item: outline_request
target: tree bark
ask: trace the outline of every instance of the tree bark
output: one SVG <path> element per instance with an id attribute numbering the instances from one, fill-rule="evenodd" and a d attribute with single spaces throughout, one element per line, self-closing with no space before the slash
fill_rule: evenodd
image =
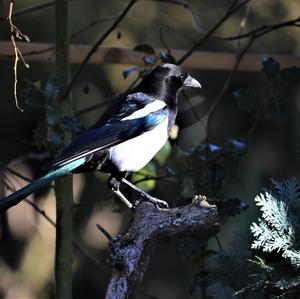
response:
<path id="1" fill-rule="evenodd" d="M 133 221 L 127 232 L 114 238 L 110 243 L 110 258 L 113 268 L 113 272 L 106 295 L 106 299 L 121 299 L 130 298 L 141 281 L 149 262 L 151 253 L 153 253 L 157 245 L 174 237 L 193 235 L 206 239 L 215 234 L 219 231 L 219 221 L 216 207 L 208 204 L 204 196 L 196 196 L 191 204 L 181 207 L 169 209 L 157 209 L 154 205 L 147 202 L 141 203 L 136 209 Z"/>

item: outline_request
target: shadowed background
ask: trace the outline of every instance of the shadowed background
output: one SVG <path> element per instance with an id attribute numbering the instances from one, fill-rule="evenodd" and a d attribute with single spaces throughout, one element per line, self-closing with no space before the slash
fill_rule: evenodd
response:
<path id="1" fill-rule="evenodd" d="M 226 167 L 235 170 L 233 174 L 212 173 L 221 177 L 222 185 L 216 194 L 201 182 L 202 173 L 192 172 L 193 180 L 184 175 L 172 180 L 149 181 L 144 187 L 174 205 L 184 202 L 179 198 L 189 198 L 195 192 L 208 195 L 240 198 L 250 208 L 235 217 L 224 219 L 219 237 L 225 250 L 238 235 L 249 235 L 249 226 L 256 214 L 253 198 L 268 181 L 270 177 L 284 178 L 298 174 L 299 134 L 297 119 L 300 107 L 299 88 L 290 89 L 287 100 L 288 120 L 277 125 L 267 120 L 258 124 L 250 137 L 247 152 L 236 161 Z M 53 298 L 53 270 L 55 229 L 27 203 L 23 202 L 7 212 L 7 217 L 1 217 L 0 238 L 0 298 Z M 107 254 L 107 240 L 95 226 L 99 223 L 114 236 L 125 229 L 130 213 L 121 207 L 121 214 L 115 199 L 106 186 L 106 175 L 102 174 L 74 175 L 74 237 L 77 243 L 92 259 L 75 250 L 73 290 L 74 298 L 100 298 L 104 296 L 109 277 L 109 266 L 105 265 Z M 204 35 L 199 30 L 204 31 L 212 27 L 228 7 L 232 1 L 189 1 L 200 21 L 196 25 L 191 12 L 180 5 L 153 1 L 141 1 L 136 4 L 117 28 L 102 45 L 133 48 L 137 45 L 146 43 L 155 48 L 164 48 L 159 33 L 161 27 L 164 40 L 169 48 L 187 50 Z M 51 62 L 30 62 L 30 69 L 25 69 L 20 62 L 18 70 L 19 83 L 18 88 L 20 104 L 24 109 L 23 114 L 15 107 L 13 95 L 13 60 L 0 57 L 1 78 L 0 83 L 0 133 L 1 139 L 0 160 L 25 176 L 35 178 L 43 173 L 42 165 L 47 162 L 43 154 L 46 150 L 37 148 L 33 141 L 34 132 L 38 124 L 44 117 L 44 110 L 27 107 L 23 100 L 22 91 L 28 86 L 28 82 L 42 84 L 54 75 L 54 67 Z M 203 88 L 199 91 L 189 91 L 188 95 L 198 114 L 198 119 L 183 97 L 180 103 L 180 114 L 178 119 L 179 135 L 171 141 L 174 150 L 168 148 L 162 162 L 155 160 L 145 171 L 157 175 L 164 174 L 166 167 L 176 170 L 179 158 L 178 149 L 188 151 L 206 140 L 205 114 L 217 96 L 230 72 L 193 69 L 188 71 L 201 82 Z M 193 294 L 189 292 L 192 278 L 199 265 L 192 265 L 183 256 L 180 242 L 175 240 L 159 247 L 152 259 L 137 298 L 150 298 L 145 292 L 161 298 L 204 298 L 203 290 L 197 289 Z M 236 73 L 213 115 L 210 127 L 209 143 L 221 147 L 230 139 L 240 140 L 246 137 L 256 118 L 238 107 L 234 92 L 240 89 L 254 89 L 261 98 L 267 98 L 276 83 L 270 83 L 264 73 L 243 71 Z M 93 64 L 85 67 L 72 89 L 75 112 L 105 100 L 115 94 L 125 91 L 138 75 L 133 71 L 125 80 L 121 72 L 129 65 Z M 257 0 L 250 3 L 250 10 L 245 29 L 247 31 L 265 24 L 275 23 L 298 17 L 300 13 L 300 4 L 298 0 L 282 1 Z M 76 32 L 92 21 L 116 15 L 124 8 L 125 1 L 75 1 L 70 1 L 71 32 Z M 14 18 L 14 23 L 35 42 L 54 43 L 54 17 L 53 6 Z M 257 39 L 248 51 L 264 55 L 279 54 L 298 55 L 300 50 L 300 41 L 295 28 L 285 28 Z M 109 21 L 95 25 L 72 40 L 73 44 L 91 44 L 109 27 Z M 36 202 L 54 221 L 55 211 L 54 191 L 50 188 L 35 195 Z M 246 14 L 243 8 L 220 27 L 216 34 L 220 36 L 238 35 L 241 18 Z M 210 38 L 201 47 L 200 51 L 237 52 L 237 43 Z M 105 108 L 101 108 L 79 116 L 83 125 L 87 127 L 95 122 Z M 0 40 L 10 40 L 9 29 L 5 22 L 0 22 Z M 28 183 L 18 178 L 8 175 L 11 184 L 17 188 Z M 15 4 L 15 10 L 31 5 L 33 1 L 19 1 Z M 212 239 L 209 244 L 210 248 L 217 248 L 216 240 Z M 73 73 L 79 65 L 72 65 Z M 0 14 L 6 15 L 7 11 L 3 9 Z"/>

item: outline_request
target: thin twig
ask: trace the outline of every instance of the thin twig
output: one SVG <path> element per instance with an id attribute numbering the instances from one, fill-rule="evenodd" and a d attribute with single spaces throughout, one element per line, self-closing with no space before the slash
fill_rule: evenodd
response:
<path id="1" fill-rule="evenodd" d="M 9 167 L 4 163 L 0 161 L 0 167 L 4 169 L 13 175 L 18 177 L 19 178 L 20 178 L 27 182 L 32 182 L 32 179 L 29 178 L 16 171 Z"/>
<path id="2" fill-rule="evenodd" d="M 72 242 L 73 243 L 73 247 L 84 256 L 90 260 L 105 272 L 105 273 L 110 274 L 110 268 L 97 259 L 96 259 L 83 250 L 74 239 Z M 46 220 L 55 228 L 56 228 L 56 224 L 54 220 L 43 210 L 37 205 L 33 202 L 27 199 L 23 200 L 28 204 L 38 213 Z"/>
<path id="3" fill-rule="evenodd" d="M 82 248 L 74 239 L 72 242 L 74 249 L 80 253 L 85 257 L 95 264 L 101 271 L 107 274 L 111 274 L 111 270 L 110 267 L 100 261 L 92 256 L 84 250 Z M 27 203 L 46 220 L 55 228 L 56 228 L 56 224 L 54 220 L 49 216 L 48 216 L 46 212 L 40 208 L 33 202 L 29 200 L 25 199 L 26 204 Z M 142 294 L 152 299 L 157 299 L 159 298 L 151 294 L 146 290 L 140 287 L 138 287 L 138 291 Z M 110 243 L 113 239 L 112 237 L 101 225 L 97 224 L 97 228 L 100 229 L 102 233 L 106 236 Z"/>
<path id="4" fill-rule="evenodd" d="M 249 17 L 250 11 L 250 5 L 246 5 L 245 13 L 243 17 L 240 22 L 239 28 L 239 32 L 238 34 L 240 37 L 243 32 L 243 30 L 244 30 Z M 241 46 L 241 39 L 239 39 L 241 38 L 237 39 L 237 51 L 235 52 L 240 53 L 241 51 L 240 52 Z"/>
<path id="5" fill-rule="evenodd" d="M 241 53 L 237 58 L 236 62 L 225 83 L 212 104 L 206 114 L 207 116 L 207 124 L 206 122 L 207 133 L 205 143 L 206 141 L 207 144 L 210 137 L 209 133 L 211 132 L 209 130 L 212 118 L 213 113 L 215 112 L 216 108 L 223 96 L 227 90 L 231 82 L 233 77 L 237 70 L 244 56 L 254 41 L 256 37 L 252 37 Z"/>
<path id="6" fill-rule="evenodd" d="M 252 39 L 255 39 L 261 37 L 266 34 L 270 33 L 273 31 L 286 27 L 300 26 L 300 17 L 298 18 L 287 21 L 271 25 L 266 25 L 262 26 L 250 31 L 247 33 L 241 35 L 239 34 L 234 36 L 224 37 L 217 37 L 224 40 L 231 41 L 237 40 L 245 38 L 251 38 L 251 42 L 249 46 L 250 46 L 253 41 Z M 113 96 L 107 100 L 102 102 L 83 109 L 77 112 L 79 116 L 80 115 L 93 111 L 96 109 L 100 108 L 111 103 L 111 99 L 115 99 L 115 96 Z M 198 120 L 201 119 L 201 118 L 198 113 L 195 109 L 196 108 L 192 107 L 193 112 Z M 188 54 L 186 53 L 182 58 L 177 61 L 177 63 L 181 63 L 186 59 L 189 57 L 184 58 Z M 245 55 L 241 53 L 241 54 L 238 56 L 242 58 Z M 193 54 L 191 52 L 189 55 Z M 201 43 L 202 45 L 202 41 L 201 39 Z M 168 48 L 167 51 L 169 51 Z M 236 64 L 235 67 L 236 69 Z"/>
<path id="7" fill-rule="evenodd" d="M 167 179 L 172 178 L 172 177 L 168 175 L 154 176 L 145 175 L 144 178 L 139 179 L 133 182 L 134 185 L 135 183 L 135 185 L 145 181 L 153 180 L 158 181 L 166 180 Z"/>
<path id="8" fill-rule="evenodd" d="M 80 65 L 78 69 L 72 78 L 70 83 L 66 92 L 67 96 L 70 92 L 72 87 L 75 81 L 81 72 L 88 62 L 91 57 L 98 48 L 102 43 L 124 18 L 127 14 L 131 8 L 136 2 L 138 0 L 130 0 L 130 1 L 124 9 L 119 15 L 118 17 L 108 29 L 108 30 L 104 32 L 104 33 L 91 48 L 90 50 Z"/>
<path id="9" fill-rule="evenodd" d="M 224 252 L 224 250 L 221 242 L 219 236 L 218 238 L 218 234 L 216 234 L 215 237 L 218 247 L 220 251 L 220 252 Z"/>
<path id="10" fill-rule="evenodd" d="M 14 58 L 15 56 L 14 63 L 14 68 L 13 66 L 14 72 L 14 94 L 15 104 L 18 109 L 23 113 L 23 109 L 19 106 L 17 95 L 17 85 L 18 79 L 17 72 L 18 62 L 20 57 L 26 68 L 29 68 L 29 65 L 26 63 L 24 58 L 21 52 L 17 47 L 15 37 L 21 40 L 28 42 L 30 41 L 27 35 L 24 34 L 13 24 L 12 19 L 13 9 L 14 5 L 14 1 L 12 0 L 11 0 L 9 5 L 9 9 L 8 20 L 10 28 L 10 36 L 11 40 L 14 50 Z"/>
<path id="11" fill-rule="evenodd" d="M 300 17 L 298 17 L 298 18 L 278 23 L 268 25 L 264 25 L 254 29 L 241 35 L 225 36 L 220 36 L 212 35 L 209 37 L 227 41 L 234 41 L 252 37 L 253 36 L 256 38 L 261 37 L 274 31 L 285 28 L 286 27 L 295 27 L 299 28 L 300 26 Z M 44 49 L 36 51 L 33 51 L 22 53 L 23 56 L 27 56 L 36 55 L 48 52 L 53 50 L 54 48 L 55 47 L 51 46 Z M 3 57 L 12 57 L 12 55 L 0 55 Z M 78 32 L 73 33 L 76 35 L 77 33 Z M 98 21 L 101 22 L 101 20 Z M 72 34 L 71 37 L 72 39 Z"/>
<path id="12" fill-rule="evenodd" d="M 8 175 L 7 177 L 7 174 L 3 173 L 2 173 L 1 174 L 3 181 L 4 185 L 9 191 L 14 192 L 16 191 L 16 187 L 15 189 L 14 185 Z"/>
<path id="13" fill-rule="evenodd" d="M 41 215 L 55 228 L 56 226 L 56 224 L 54 220 L 49 216 L 47 214 L 44 210 L 40 209 L 36 204 L 31 201 L 27 199 L 24 199 L 24 201 L 28 204 L 36 211 Z"/>
<path id="14" fill-rule="evenodd" d="M 107 230 L 101 225 L 97 223 L 96 226 L 99 230 L 99 232 L 100 230 L 105 237 L 106 237 L 109 242 L 110 242 L 114 239 L 113 238 Z"/>
<path id="15" fill-rule="evenodd" d="M 209 166 L 210 165 L 226 158 L 232 155 L 232 153 L 231 152 L 227 152 L 222 155 L 217 156 L 200 164 L 196 165 L 192 167 L 189 167 L 181 171 L 177 172 L 173 175 L 167 174 L 159 176 L 151 176 L 138 172 L 138 174 L 142 175 L 145 177 L 140 179 L 133 182 L 133 184 L 137 184 L 142 182 L 151 180 L 160 181 L 166 181 L 167 179 L 180 180 L 179 177 L 184 176 L 188 173 L 193 171 L 202 169 Z"/>
<path id="16" fill-rule="evenodd" d="M 106 18 L 102 18 L 98 20 L 95 20 L 90 23 L 87 25 L 86 25 L 77 31 L 70 35 L 70 39 L 72 40 L 74 39 L 85 32 L 90 29 L 94 26 L 101 23 L 111 21 L 117 18 L 119 16 L 117 15 L 113 16 L 111 16 Z M 36 55 L 49 52 L 54 50 L 54 46 L 50 46 L 46 48 L 41 50 L 22 53 L 23 56 L 29 56 Z"/>
<path id="17" fill-rule="evenodd" d="M 90 29 L 96 25 L 106 22 L 112 21 L 118 18 L 119 17 L 119 13 L 118 15 L 114 15 L 103 18 L 97 20 L 91 21 L 91 22 L 80 29 L 72 34 L 71 37 L 71 39 L 73 39 L 80 35 L 86 31 Z"/>
<path id="18" fill-rule="evenodd" d="M 246 0 L 241 3 L 235 7 L 237 1 L 235 1 L 227 11 L 223 18 L 203 37 L 200 41 L 183 55 L 177 62 L 179 64 L 183 63 L 201 44 L 205 42 L 208 37 L 221 25 L 235 12 L 251 0 Z M 77 72 L 72 79 L 67 92 L 69 92 L 71 88 L 74 81 L 85 64 L 86 64 L 90 57 L 97 49 L 100 44 L 96 43 L 92 48 L 81 65 L 80 66 Z M 79 112 L 79 114 L 81 114 L 92 111 L 92 110 L 96 109 L 100 106 L 101 107 L 104 105 L 103 102 L 102 103 L 94 105 L 91 107 L 86 108 L 83 112 Z M 200 120 L 200 118 L 197 112 L 194 108 L 193 111 L 198 120 Z M 129 4 L 136 1 L 132 0 Z M 113 25 L 119 20 L 117 19 L 115 23 Z M 109 101 L 105 101 L 106 104 Z M 100 41 L 102 42 L 101 38 Z"/>
<path id="19" fill-rule="evenodd" d="M 182 64 L 189 56 L 207 40 L 223 23 L 234 13 L 249 2 L 252 0 L 245 0 L 240 3 L 241 4 L 236 5 L 237 1 L 234 1 L 234 2 L 229 8 L 221 19 L 204 35 L 204 37 L 188 50 L 177 62 L 178 65 Z"/>
<path id="20" fill-rule="evenodd" d="M 161 27 L 160 26 L 159 31 L 160 40 L 162 44 L 167 51 L 169 55 L 173 54 L 171 52 L 171 50 L 167 44 L 163 36 L 163 28 Z"/>
<path id="21" fill-rule="evenodd" d="M 48 1 L 48 2 L 37 4 L 31 5 L 16 11 L 12 13 L 11 17 L 16 17 L 25 14 L 30 13 L 34 11 L 43 9 L 54 5 L 54 1 Z M 10 19 L 9 18 L 8 14 L 7 16 L 2 17 L 1 16 L 0 21 L 6 20 Z"/>
<path id="22" fill-rule="evenodd" d="M 273 24 L 265 25 L 263 25 L 247 32 L 243 34 L 231 36 L 224 37 L 218 36 L 213 36 L 216 38 L 228 41 L 231 41 L 239 39 L 255 37 L 256 38 L 260 37 L 273 31 L 276 30 L 286 27 L 295 27 L 299 28 L 300 26 L 300 17 L 297 17 L 297 18 L 282 22 Z"/>
<path id="23" fill-rule="evenodd" d="M 263 109 L 260 113 L 256 118 L 253 124 L 250 128 L 248 132 L 244 138 L 244 140 L 249 140 L 249 139 L 254 132 L 258 126 L 258 125 L 263 118 L 265 114 L 265 110 L 263 107 Z"/>
<path id="24" fill-rule="evenodd" d="M 158 2 L 169 3 L 175 5 L 181 6 L 184 8 L 189 10 L 192 16 L 192 17 L 194 24 L 195 29 L 199 32 L 202 32 L 202 28 L 201 27 L 199 18 L 194 7 L 189 4 L 188 1 L 182 0 L 146 0 L 149 1 L 153 1 Z"/>
<path id="25" fill-rule="evenodd" d="M 185 92 L 183 90 L 182 93 L 184 99 L 187 103 L 189 106 L 190 110 L 191 110 L 198 121 L 201 121 L 201 117 L 198 112 L 192 104 L 189 98 Z"/>
<path id="26" fill-rule="evenodd" d="M 97 103 L 77 111 L 75 114 L 77 115 L 75 116 L 80 116 L 87 113 L 95 110 L 107 105 L 111 104 L 118 99 L 122 95 L 120 94 L 116 94 L 99 103 Z"/>
<path id="27" fill-rule="evenodd" d="M 32 179 L 27 177 L 11 168 L 12 166 L 17 164 L 23 162 L 28 159 L 34 160 L 41 161 L 47 158 L 49 158 L 49 154 L 47 153 L 38 153 L 30 152 L 28 153 L 23 155 L 19 157 L 14 159 L 7 163 L 0 161 L 0 168 L 2 168 L 4 169 L 13 175 L 30 183 L 31 181 L 32 183 Z"/>

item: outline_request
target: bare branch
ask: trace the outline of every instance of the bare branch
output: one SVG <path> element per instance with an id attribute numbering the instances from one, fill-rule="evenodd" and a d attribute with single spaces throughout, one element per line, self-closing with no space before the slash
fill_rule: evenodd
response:
<path id="1" fill-rule="evenodd" d="M 74 240 L 72 242 L 74 249 L 75 249 L 88 259 L 90 260 L 96 265 L 103 271 L 108 274 L 112 273 L 111 272 L 110 269 L 107 265 L 103 263 L 99 260 L 93 257 L 80 247 L 78 243 Z M 28 204 L 38 213 L 55 228 L 56 228 L 56 224 L 54 220 L 48 215 L 47 215 L 46 211 L 42 210 L 38 205 L 31 201 L 27 199 L 25 199 L 25 202 Z"/>
<path id="2" fill-rule="evenodd" d="M 263 25 L 245 33 L 233 36 L 223 37 L 217 36 L 213 36 L 216 38 L 229 41 L 246 38 L 252 38 L 250 37 L 258 38 L 275 30 L 276 30 L 287 27 L 295 27 L 299 28 L 300 26 L 300 17 L 297 17 L 297 18 L 282 22 L 267 25 Z"/>
<path id="3" fill-rule="evenodd" d="M 240 22 L 239 27 L 239 32 L 238 34 L 240 37 L 243 32 L 246 26 L 246 24 L 248 20 L 250 12 L 250 5 L 246 5 L 245 13 L 243 17 Z M 241 44 L 241 39 L 239 39 L 241 38 L 237 39 L 237 53 L 240 54 Z"/>
<path id="4" fill-rule="evenodd" d="M 223 23 L 233 14 L 246 4 L 252 0 L 245 0 L 243 1 L 237 5 L 235 4 L 239 1 L 234 1 L 233 3 L 229 8 L 221 19 L 205 34 L 203 38 L 199 41 L 192 47 L 177 61 L 178 65 L 182 64 L 189 56 L 207 40 Z"/>
<path id="5" fill-rule="evenodd" d="M 29 68 L 29 65 L 26 63 L 24 58 L 21 52 L 17 47 L 15 37 L 21 40 L 28 42 L 30 41 L 27 35 L 24 34 L 13 24 L 12 19 L 13 9 L 14 5 L 14 1 L 12 0 L 11 0 L 9 6 L 8 22 L 9 22 L 11 36 L 11 42 L 13 46 L 15 59 L 14 60 L 14 91 L 15 105 L 22 113 L 23 111 L 19 105 L 17 95 L 17 84 L 18 80 L 17 73 L 18 62 L 20 57 L 26 68 Z"/>
<path id="6" fill-rule="evenodd" d="M 48 216 L 46 212 L 38 207 L 35 203 L 27 199 L 23 200 L 28 204 L 37 212 L 47 220 L 54 228 L 56 227 L 56 223 L 55 222 L 50 216 Z"/>
<path id="7" fill-rule="evenodd" d="M 169 3 L 175 5 L 181 6 L 186 9 L 188 9 L 191 14 L 195 29 L 199 32 L 202 32 L 203 30 L 201 28 L 199 17 L 195 10 L 193 6 L 185 0 L 146 0 L 149 1 L 153 1 L 158 2 Z"/>
<path id="8" fill-rule="evenodd" d="M 102 23 L 111 21 L 115 20 L 119 17 L 119 13 L 118 15 L 114 15 L 106 17 L 107 18 L 102 18 L 97 20 L 91 21 L 91 22 L 80 29 L 72 34 L 70 37 L 72 39 L 76 38 L 77 37 L 86 31 L 97 25 Z"/>
<path id="9" fill-rule="evenodd" d="M 31 5 L 16 11 L 12 13 L 11 17 L 15 17 L 32 12 L 34 11 L 43 9 L 54 5 L 54 1 L 48 1 L 48 2 L 37 4 Z M 6 20 L 10 19 L 9 18 L 8 14 L 7 16 L 2 17 L 1 16 L 0 21 Z"/>
<path id="10" fill-rule="evenodd" d="M 181 207 L 169 209 L 158 209 L 152 204 L 145 202 L 141 203 L 136 209 L 133 221 L 127 232 L 122 235 L 115 237 L 110 244 L 111 250 L 111 261 L 114 269 L 106 295 L 106 299 L 118 298 L 119 299 L 129 298 L 135 291 L 138 285 L 141 281 L 148 265 L 151 254 L 160 243 L 168 240 L 171 238 L 189 235 L 196 235 L 204 239 L 207 239 L 219 231 L 219 222 L 216 207 L 208 204 L 204 196 L 196 196 L 191 204 Z"/>
<path id="11" fill-rule="evenodd" d="M 127 14 L 131 8 L 136 2 L 138 0 L 130 0 L 130 1 L 124 9 L 119 15 L 118 17 L 105 33 L 101 36 L 97 42 L 93 45 L 88 53 L 80 65 L 78 69 L 71 80 L 71 81 L 66 92 L 67 96 L 68 95 L 75 81 L 79 75 L 94 53 L 102 43 L 124 18 Z"/>
<path id="12" fill-rule="evenodd" d="M 104 106 L 106 106 L 111 104 L 115 101 L 121 96 L 120 94 L 116 94 L 111 97 L 106 99 L 107 100 L 102 101 L 99 103 L 97 103 L 86 108 L 81 109 L 76 112 L 76 116 L 79 116 L 95 110 L 100 108 Z"/>
<path id="13" fill-rule="evenodd" d="M 96 224 L 96 226 L 102 233 L 107 239 L 108 241 L 112 241 L 113 238 L 110 234 L 102 225 L 98 224 Z"/>
<path id="14" fill-rule="evenodd" d="M 17 177 L 22 179 L 27 182 L 31 182 L 32 180 L 29 178 L 16 171 L 9 167 L 4 163 L 0 161 L 0 167 L 7 171 L 13 175 Z"/>
<path id="15" fill-rule="evenodd" d="M 247 52 L 254 41 L 256 37 L 252 37 L 241 53 L 237 58 L 236 62 L 234 67 L 230 73 L 225 83 L 212 104 L 209 108 L 209 109 L 206 115 L 207 115 L 207 121 L 206 126 L 207 130 L 206 141 L 204 142 L 208 143 L 210 135 L 210 125 L 212 120 L 212 116 L 216 109 L 216 108 L 229 86 L 244 56 Z"/>

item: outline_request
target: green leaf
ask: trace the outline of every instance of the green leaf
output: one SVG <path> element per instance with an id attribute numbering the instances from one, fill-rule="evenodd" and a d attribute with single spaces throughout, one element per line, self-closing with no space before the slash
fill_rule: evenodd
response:
<path id="1" fill-rule="evenodd" d="M 277 76 L 280 70 L 280 66 L 279 62 L 277 62 L 274 58 L 270 57 L 264 57 L 262 61 L 263 71 L 265 73 L 269 80 L 274 80 Z"/>
<path id="2" fill-rule="evenodd" d="M 131 177 L 132 182 L 138 182 L 138 181 L 148 177 L 148 176 L 151 177 L 156 176 L 156 167 L 154 163 L 150 162 L 143 168 L 138 172 L 132 174 L 132 179 Z M 147 192 L 148 192 L 154 189 L 156 184 L 156 180 L 150 180 L 150 179 L 141 182 L 137 184 L 137 186 Z"/>
<path id="3" fill-rule="evenodd" d="M 238 89 L 240 90 L 234 92 L 233 94 L 236 100 L 237 104 L 238 107 L 243 111 L 250 113 L 254 113 L 258 110 L 260 101 L 259 98 L 253 90 L 247 89 Z"/>
<path id="4" fill-rule="evenodd" d="M 166 161 L 170 155 L 171 151 L 171 145 L 169 141 L 166 142 L 166 143 L 160 151 L 156 154 L 154 158 L 160 165 L 164 165 Z"/>
<path id="5" fill-rule="evenodd" d="M 133 49 L 133 51 L 141 52 L 149 55 L 155 55 L 156 52 L 155 51 L 153 47 L 147 44 L 142 44 L 135 46 Z"/>
<path id="6" fill-rule="evenodd" d="M 289 68 L 284 68 L 281 72 L 281 78 L 289 84 L 299 84 L 300 82 L 300 68 L 296 67 L 287 67 Z"/>

